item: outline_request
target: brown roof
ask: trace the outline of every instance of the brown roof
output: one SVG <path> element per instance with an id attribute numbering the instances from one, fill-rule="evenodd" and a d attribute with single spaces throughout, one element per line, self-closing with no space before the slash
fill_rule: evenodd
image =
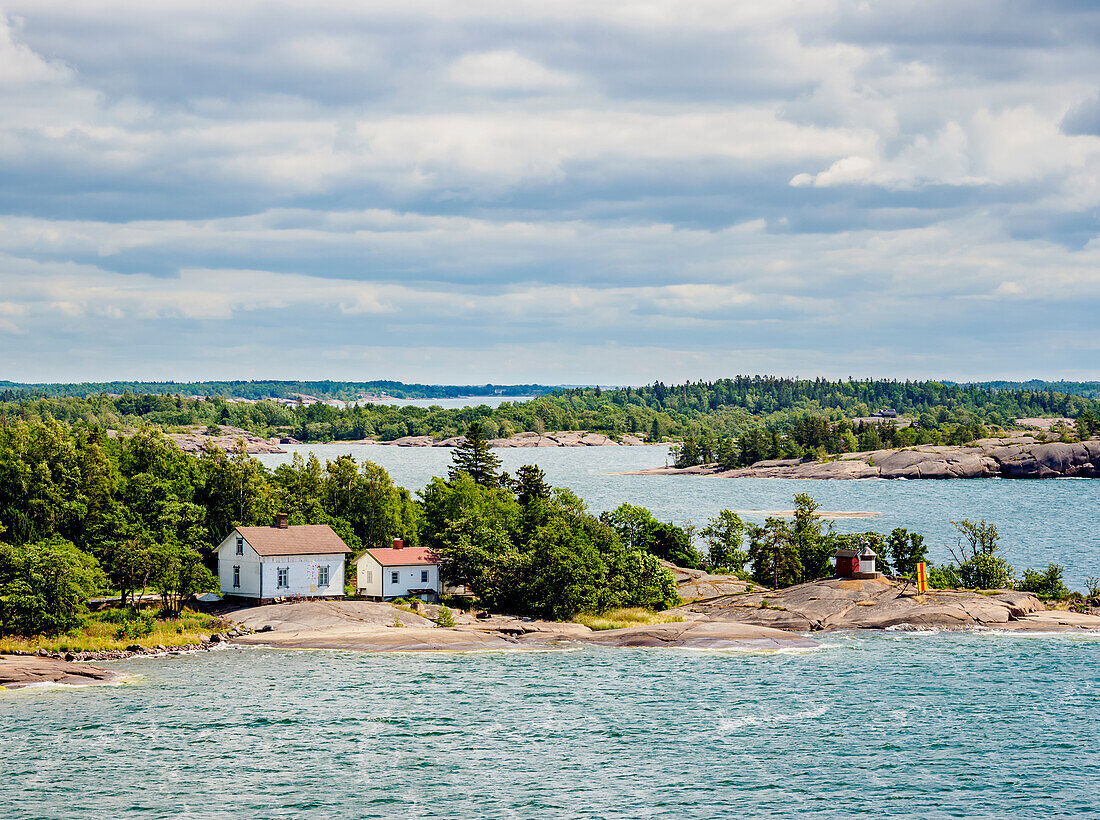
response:
<path id="1" fill-rule="evenodd" d="M 270 526 L 248 527 L 236 527 L 237 531 L 260 556 L 273 556 L 288 555 L 350 553 L 351 551 L 338 535 L 327 525 L 295 525 L 284 528 Z"/>
<path id="2" fill-rule="evenodd" d="M 431 565 L 440 563 L 439 557 L 429 549 L 405 547 L 401 549 L 387 548 L 378 548 L 365 550 L 384 567 L 388 566 Z"/>

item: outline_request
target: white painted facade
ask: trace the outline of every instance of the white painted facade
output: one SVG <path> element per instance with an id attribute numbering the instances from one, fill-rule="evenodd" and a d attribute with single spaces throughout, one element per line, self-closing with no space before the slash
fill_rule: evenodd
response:
<path id="1" fill-rule="evenodd" d="M 247 598 L 268 599 L 287 597 L 313 597 L 342 596 L 344 591 L 345 556 L 341 554 L 313 554 L 260 556 L 238 531 L 234 530 L 217 548 L 218 562 L 218 575 L 222 594 Z"/>
<path id="2" fill-rule="evenodd" d="M 421 591 L 427 589 L 432 589 L 437 600 L 440 593 L 439 564 L 383 565 L 367 551 L 356 560 L 356 584 L 359 595 L 385 599 L 411 596 L 413 590 Z M 420 597 L 426 598 L 431 597 L 417 592 Z"/>

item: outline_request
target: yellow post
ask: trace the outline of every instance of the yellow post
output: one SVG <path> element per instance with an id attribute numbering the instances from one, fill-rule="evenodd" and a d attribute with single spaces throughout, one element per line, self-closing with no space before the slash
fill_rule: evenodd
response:
<path id="1" fill-rule="evenodd" d="M 917 567 L 917 585 L 918 593 L 923 595 L 927 590 L 927 585 L 926 562 L 920 562 Z"/>

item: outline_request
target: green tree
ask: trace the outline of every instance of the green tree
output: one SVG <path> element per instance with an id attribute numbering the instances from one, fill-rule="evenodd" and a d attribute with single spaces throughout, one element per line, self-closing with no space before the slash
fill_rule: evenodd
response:
<path id="1" fill-rule="evenodd" d="M 452 465 L 449 470 L 449 478 L 453 481 L 461 473 L 466 473 L 479 485 L 487 487 L 497 487 L 500 482 L 499 470 L 501 461 L 492 451 L 484 437 L 481 424 L 475 422 L 468 427 L 463 441 L 455 447 L 452 456 Z"/>
<path id="2" fill-rule="evenodd" d="M 724 509 L 716 516 L 710 519 L 701 534 L 709 546 L 708 559 L 711 567 L 717 570 L 728 570 L 736 572 L 743 572 L 749 556 L 742 548 L 745 526 L 743 520 L 734 512 Z"/>
<path id="3" fill-rule="evenodd" d="M 805 582 L 832 575 L 832 565 L 831 561 L 835 548 L 831 537 L 826 537 L 820 517 L 817 512 L 819 505 L 809 494 L 799 493 L 794 496 L 795 509 L 791 534 L 798 552 L 799 579 Z"/>
<path id="4" fill-rule="evenodd" d="M 798 545 L 791 527 L 781 519 L 768 517 L 763 526 L 753 526 L 749 528 L 749 548 L 748 552 L 754 579 L 760 584 L 769 584 L 775 589 L 797 583 L 802 574 Z"/>
<path id="5" fill-rule="evenodd" d="M 1013 568 L 999 554 L 999 535 L 994 524 L 983 520 L 977 523 L 964 519 L 953 523 L 959 534 L 954 548 L 949 548 L 956 564 L 956 572 L 961 586 L 966 588 L 989 589 L 1000 589 L 1011 585 L 1014 573 Z"/>
<path id="6" fill-rule="evenodd" d="M 19 547 L 0 543 L 0 632 L 28 635 L 62 633 L 79 626 L 86 611 L 86 599 L 104 586 L 105 579 L 94 557 L 77 549 L 73 544 L 56 536 Z"/>
<path id="7" fill-rule="evenodd" d="M 1026 570 L 1017 588 L 1023 591 L 1032 592 L 1042 598 L 1050 600 L 1061 600 L 1069 596 L 1070 592 L 1064 583 L 1063 576 L 1064 570 L 1062 566 L 1052 563 L 1043 571 L 1038 571 L 1031 569 Z"/>
<path id="8" fill-rule="evenodd" d="M 925 545 L 923 536 L 915 532 L 911 532 L 904 528 L 898 527 L 891 531 L 887 541 L 893 571 L 898 575 L 915 578 L 918 564 L 927 561 L 927 549 Z"/>
<path id="9" fill-rule="evenodd" d="M 152 551 L 153 572 L 152 577 L 153 585 L 161 596 L 165 617 L 178 617 L 185 602 L 192 596 L 202 592 L 218 590 L 218 581 L 205 565 L 201 553 L 191 548 L 177 543 L 157 544 Z"/>

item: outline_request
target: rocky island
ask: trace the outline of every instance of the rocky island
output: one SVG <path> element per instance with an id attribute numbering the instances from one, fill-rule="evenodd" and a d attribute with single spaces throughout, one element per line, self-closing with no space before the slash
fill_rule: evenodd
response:
<path id="1" fill-rule="evenodd" d="M 918 445 L 905 448 L 846 453 L 829 460 L 778 459 L 757 462 L 748 467 L 724 469 L 719 464 L 706 464 L 683 468 L 663 467 L 625 473 L 632 475 L 693 475 L 732 478 L 851 479 L 881 478 L 888 479 L 1016 478 L 1100 477 L 1100 438 L 1073 443 L 1045 442 L 1028 433 L 1003 437 L 983 439 L 966 446 Z"/>

